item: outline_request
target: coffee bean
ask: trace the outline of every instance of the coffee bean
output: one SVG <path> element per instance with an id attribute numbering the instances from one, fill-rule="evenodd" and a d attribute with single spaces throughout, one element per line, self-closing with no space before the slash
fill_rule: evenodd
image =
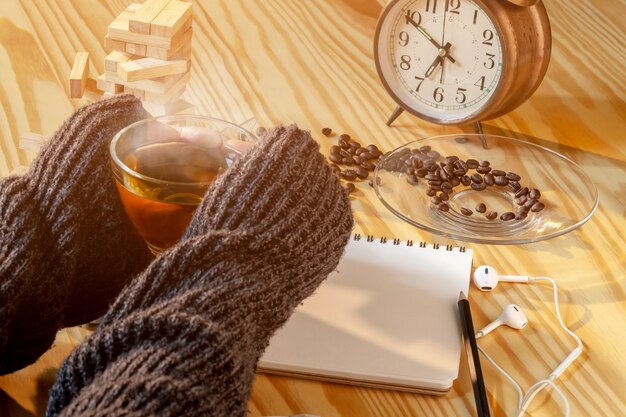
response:
<path id="1" fill-rule="evenodd" d="M 355 162 L 353 158 L 351 157 L 344 157 L 341 163 L 347 166 L 350 166 L 355 165 Z"/>
<path id="2" fill-rule="evenodd" d="M 352 184 L 351 182 L 349 183 L 347 183 L 343 184 L 343 188 L 349 193 L 351 193 L 355 191 L 356 187 L 353 182 Z"/>
<path id="3" fill-rule="evenodd" d="M 461 169 L 462 168 L 458 168 L 453 171 L 453 175 L 456 177 L 460 177 L 459 178 L 466 174 L 467 170 Z"/>
<path id="4" fill-rule="evenodd" d="M 535 199 L 539 199 L 541 195 L 540 191 L 537 189 L 531 189 L 529 192 L 529 197 Z"/>
<path id="5" fill-rule="evenodd" d="M 432 204 L 437 205 L 441 203 L 442 201 L 441 197 L 437 196 L 433 196 L 431 199 Z"/>
<path id="6" fill-rule="evenodd" d="M 257 128 L 255 134 L 256 132 L 256 136 L 260 138 L 262 136 L 267 132 L 267 129 L 264 127 L 261 126 Z"/>
<path id="7" fill-rule="evenodd" d="M 485 216 L 488 220 L 492 220 L 496 219 L 498 215 L 497 212 L 493 211 L 490 211 L 486 213 Z"/>
<path id="8" fill-rule="evenodd" d="M 512 180 L 508 180 L 508 178 L 506 179 L 510 182 L 508 182 L 508 186 L 511 191 L 516 192 L 521 189 L 521 184 L 520 186 L 519 182 Z"/>
<path id="9" fill-rule="evenodd" d="M 347 140 L 343 139 L 345 140 L 340 139 L 338 142 L 338 146 L 343 149 L 346 150 L 350 148 L 350 145 Z"/>
<path id="10" fill-rule="evenodd" d="M 484 180 L 485 184 L 490 186 L 495 184 L 495 178 L 491 173 L 487 173 L 486 175 L 485 173 Z"/>
<path id="11" fill-rule="evenodd" d="M 442 185 L 442 181 L 440 180 L 428 180 L 428 185 L 431 186 L 440 186 Z"/>
<path id="12" fill-rule="evenodd" d="M 367 160 L 374 159 L 372 154 L 369 152 L 363 152 L 359 153 L 359 155 L 362 159 Z"/>
<path id="13" fill-rule="evenodd" d="M 441 192 L 440 195 L 439 195 L 442 201 L 448 201 L 449 199 L 449 194 L 444 192 Z"/>
<path id="14" fill-rule="evenodd" d="M 431 188 L 430 188 L 426 190 L 426 194 L 431 197 L 436 195 L 437 193 L 437 191 Z"/>
<path id="15" fill-rule="evenodd" d="M 351 169 L 347 169 L 341 172 L 341 176 L 342 178 L 350 181 L 354 181 L 357 177 L 357 174 L 355 170 Z"/>
<path id="16" fill-rule="evenodd" d="M 415 173 L 418 177 L 424 178 L 427 174 L 428 173 L 428 169 L 424 167 L 423 167 L 416 170 Z"/>
<path id="17" fill-rule="evenodd" d="M 453 187 L 455 187 L 459 185 L 460 185 L 460 179 L 458 177 L 454 177 L 451 179 L 451 183 Z"/>
<path id="18" fill-rule="evenodd" d="M 464 175 L 460 178 L 461 184 L 463 184 L 465 186 L 469 186 L 471 183 L 471 179 L 468 175 Z"/>
<path id="19" fill-rule="evenodd" d="M 432 159 L 429 158 L 429 159 L 424 160 L 423 165 L 424 163 L 424 167 L 428 168 L 432 168 L 430 167 L 434 166 L 436 167 L 436 161 Z"/>
<path id="20" fill-rule="evenodd" d="M 475 173 L 471 175 L 471 181 L 476 184 L 482 184 L 483 182 L 483 178 L 480 174 L 476 173 Z"/>
<path id="21" fill-rule="evenodd" d="M 425 177 L 426 180 L 440 180 L 440 176 L 439 173 L 435 172 L 429 172 Z"/>
<path id="22" fill-rule="evenodd" d="M 460 159 L 459 158 L 459 157 L 455 155 L 450 155 L 452 156 L 446 156 L 445 159 L 446 163 L 452 163 Z"/>
<path id="23" fill-rule="evenodd" d="M 520 189 L 515 193 L 515 198 L 518 198 L 522 196 L 527 194 L 529 190 L 528 189 L 527 187 L 524 187 Z"/>
<path id="24" fill-rule="evenodd" d="M 476 183 L 472 183 L 471 186 L 472 189 L 477 191 L 481 191 L 485 189 L 486 188 L 486 184 L 484 183 L 479 183 L 481 184 Z"/>
<path id="25" fill-rule="evenodd" d="M 447 180 L 452 176 L 449 176 L 443 169 L 439 171 L 440 178 L 443 180 Z"/>
<path id="26" fill-rule="evenodd" d="M 412 185 L 418 185 L 419 183 L 419 182 L 418 178 L 414 175 L 407 175 L 407 177 L 406 178 L 408 183 Z"/>
<path id="27" fill-rule="evenodd" d="M 466 171 L 463 173 L 466 173 L 468 169 L 468 166 L 466 162 L 462 160 L 459 160 L 455 162 L 455 167 L 457 168 Z"/>
<path id="28" fill-rule="evenodd" d="M 508 172 L 506 175 L 506 176 L 509 180 L 516 181 L 520 181 L 522 177 L 517 174 L 512 172 Z"/>
<path id="29" fill-rule="evenodd" d="M 519 205 L 523 206 L 526 202 L 528 198 L 528 196 L 526 195 L 519 196 L 521 197 L 515 199 L 517 205 Z"/>
<path id="30" fill-rule="evenodd" d="M 450 184 L 450 186 L 445 186 L 442 184 L 441 188 L 442 192 L 449 194 L 452 194 L 453 190 L 453 188 Z"/>
<path id="31" fill-rule="evenodd" d="M 382 152 L 380 150 L 376 149 L 372 151 L 369 152 L 372 154 L 373 158 L 379 158 L 382 154 Z"/>
<path id="32" fill-rule="evenodd" d="M 369 171 L 373 171 L 376 167 L 376 165 L 375 164 L 368 161 L 364 161 L 359 165 L 363 168 Z"/>
<path id="33" fill-rule="evenodd" d="M 473 159 L 468 159 L 466 162 L 467 167 L 470 169 L 475 169 L 479 166 L 479 162 L 477 160 Z"/>
<path id="34" fill-rule="evenodd" d="M 422 153 L 426 153 L 430 151 L 431 150 L 431 146 L 427 145 L 423 145 L 425 146 L 421 146 L 419 149 Z"/>
<path id="35" fill-rule="evenodd" d="M 371 152 L 375 151 L 379 151 L 379 149 L 376 145 L 372 144 L 366 146 L 367 151 Z"/>
<path id="36" fill-rule="evenodd" d="M 515 214 L 512 212 L 504 212 L 500 217 L 501 220 L 508 221 L 512 220 L 515 218 Z"/>
<path id="37" fill-rule="evenodd" d="M 365 169 L 359 166 L 358 168 L 357 166 L 356 172 L 359 179 L 363 180 L 367 178 L 369 174 L 369 172 Z M 417 178 L 414 179 L 417 181 Z"/>
<path id="38" fill-rule="evenodd" d="M 515 218 L 517 220 L 521 220 L 525 219 L 528 215 L 528 211 L 522 208 L 523 209 L 519 209 L 516 211 Z"/>
<path id="39" fill-rule="evenodd" d="M 528 199 L 523 205 L 524 208 L 530 209 L 534 204 L 538 202 L 538 200 L 534 199 Z"/>
<path id="40" fill-rule="evenodd" d="M 449 207 L 447 203 L 443 203 L 443 202 L 436 207 L 441 211 L 447 212 L 449 211 Z"/>
<path id="41" fill-rule="evenodd" d="M 506 186 L 509 182 L 508 178 L 507 178 L 504 176 L 496 176 L 495 179 L 495 184 L 499 186 Z M 492 172 L 493 174 L 493 171 Z"/>
<path id="42" fill-rule="evenodd" d="M 324 127 L 322 130 L 322 134 L 328 137 L 329 136 L 332 134 L 332 129 L 327 127 Z"/>
<path id="43" fill-rule="evenodd" d="M 432 189 L 439 192 L 440 190 L 441 192 L 441 186 L 437 185 L 429 185 L 430 189 Z"/>
<path id="44" fill-rule="evenodd" d="M 480 162 L 480 166 L 485 167 L 486 167 L 490 166 L 490 162 L 485 160 Z"/>
<path id="45" fill-rule="evenodd" d="M 476 168 L 476 172 L 483 174 L 489 173 L 491 171 L 491 167 L 489 166 L 478 166 L 480 167 Z"/>
<path id="46" fill-rule="evenodd" d="M 433 159 L 437 160 L 440 156 L 440 153 L 436 151 L 432 150 L 428 152 L 427 155 Z"/>
<path id="47" fill-rule="evenodd" d="M 490 172 L 495 176 L 505 176 L 506 174 L 506 172 L 502 170 L 494 169 Z"/>
<path id="48" fill-rule="evenodd" d="M 531 208 L 530 210 L 533 212 L 537 212 L 542 211 L 545 207 L 545 205 L 544 204 L 540 202 L 536 202 Z"/>
<path id="49" fill-rule="evenodd" d="M 422 168 L 423 166 L 423 161 L 422 161 L 418 159 L 412 159 L 412 166 L 415 168 Z"/>
<path id="50" fill-rule="evenodd" d="M 469 208 L 462 207 L 460 210 L 461 213 L 466 216 L 471 216 L 473 214 L 472 210 L 468 209 Z"/>
<path id="51" fill-rule="evenodd" d="M 349 140 L 351 139 L 351 136 L 347 134 L 344 133 L 344 134 L 339 135 L 338 140 L 350 141 Z"/>
<path id="52" fill-rule="evenodd" d="M 356 165 L 359 165 L 363 163 L 364 161 L 362 157 L 354 155 L 353 159 Z"/>
<path id="53" fill-rule="evenodd" d="M 333 154 L 340 155 L 340 154 L 342 150 L 338 145 L 332 145 L 330 148 L 330 154 L 333 155 Z"/>
<path id="54" fill-rule="evenodd" d="M 368 152 L 365 148 L 361 147 L 358 147 L 354 152 L 355 155 L 360 155 Z"/>
<path id="55" fill-rule="evenodd" d="M 329 157 L 330 160 L 335 163 L 340 164 L 342 163 L 343 158 L 340 156 L 335 154 L 331 154 Z"/>
<path id="56" fill-rule="evenodd" d="M 486 211 L 486 205 L 484 203 L 480 203 L 476 205 L 475 210 L 480 213 L 485 213 Z"/>

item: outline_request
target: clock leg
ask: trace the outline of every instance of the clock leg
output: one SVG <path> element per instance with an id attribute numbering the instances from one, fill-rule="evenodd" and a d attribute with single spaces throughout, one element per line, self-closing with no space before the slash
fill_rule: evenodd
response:
<path id="1" fill-rule="evenodd" d="M 404 110 L 401 106 L 397 106 L 389 118 L 386 123 L 387 126 L 391 126 L 391 125 L 400 115 Z"/>

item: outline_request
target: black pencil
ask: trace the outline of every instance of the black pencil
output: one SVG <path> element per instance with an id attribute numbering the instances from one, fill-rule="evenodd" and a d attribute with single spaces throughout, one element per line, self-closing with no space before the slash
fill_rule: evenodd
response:
<path id="1" fill-rule="evenodd" d="M 463 337 L 470 374 L 472 381 L 473 388 L 478 417 L 490 417 L 490 415 L 481 367 L 480 365 L 479 354 L 476 342 L 474 329 L 471 314 L 469 302 L 463 292 L 459 294 L 458 305 L 463 333 Z"/>

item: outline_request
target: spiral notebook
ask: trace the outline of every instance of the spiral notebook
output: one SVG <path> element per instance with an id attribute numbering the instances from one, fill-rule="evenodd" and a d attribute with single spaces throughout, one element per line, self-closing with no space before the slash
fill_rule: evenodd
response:
<path id="1" fill-rule="evenodd" d="M 467 294 L 473 253 L 463 248 L 400 241 L 354 235 L 338 267 L 311 297 L 307 298 L 283 327 L 273 337 L 257 368 L 262 372 L 370 387 L 386 388 L 427 394 L 442 395 L 449 391 L 458 375 L 461 351 L 461 331 L 457 303 L 460 290 Z"/>

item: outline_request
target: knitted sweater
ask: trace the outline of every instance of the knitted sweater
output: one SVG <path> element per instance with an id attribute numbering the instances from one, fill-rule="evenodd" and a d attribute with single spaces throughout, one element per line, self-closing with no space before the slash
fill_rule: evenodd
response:
<path id="1" fill-rule="evenodd" d="M 254 149 L 238 160 L 210 188 L 179 243 L 160 255 L 121 292 L 92 336 L 72 352 L 60 369 L 52 390 L 47 412 L 47 416 L 244 416 L 257 362 L 274 331 L 286 321 L 295 307 L 317 287 L 336 266 L 347 242 L 353 224 L 348 198 L 309 134 L 292 126 L 272 129 Z M 0 246 L 14 249 L 31 243 L 29 253 L 23 252 L 39 281 L 30 279 L 3 266 L 7 257 L 0 257 L 1 300 L 15 300 L 4 294 L 5 283 L 23 279 L 26 290 L 47 284 L 56 263 L 40 264 L 39 247 L 45 252 L 58 245 L 57 240 L 44 247 L 38 246 L 46 240 L 16 234 L 0 236 Z M 0 328 L 0 339 L 19 353 L 24 336 L 14 343 L 13 335 L 22 329 L 11 322 L 7 326 L 13 333 Z M 1 184 L 0 201 L 22 194 L 22 188 L 8 186 L 20 178 L 11 178 Z M 63 231 L 56 223 L 58 216 L 45 216 L 48 209 L 37 207 L 34 212 L 43 213 L 42 228 Z M 71 282 L 67 287 L 77 287 L 69 293 L 79 293 L 80 282 L 65 269 L 51 279 Z M 11 308 L 11 320 L 30 311 L 19 306 Z M 129 256 L 125 249 L 112 249 L 119 263 Z M 12 357 L 2 353 L 0 364 L 12 363 Z M 101 174 L 100 183 L 111 183 L 111 175 Z M 125 219 L 116 205 L 117 222 L 124 223 Z M 91 200 L 84 198 L 66 204 L 86 204 Z M 68 152 L 56 152 L 56 159 L 68 158 Z M 34 325 L 25 318 L 20 320 L 21 326 Z M 4 227 L 8 229 L 20 222 L 15 221 Z M 16 219 L 20 214 L 5 210 Z M 68 304 L 71 296 L 60 297 Z M 47 298 L 46 291 L 38 293 L 40 297 Z M 38 271 L 42 264 L 48 271 Z M 87 245 L 87 240 L 74 245 Z M 107 109 L 113 104 L 101 104 Z"/>

